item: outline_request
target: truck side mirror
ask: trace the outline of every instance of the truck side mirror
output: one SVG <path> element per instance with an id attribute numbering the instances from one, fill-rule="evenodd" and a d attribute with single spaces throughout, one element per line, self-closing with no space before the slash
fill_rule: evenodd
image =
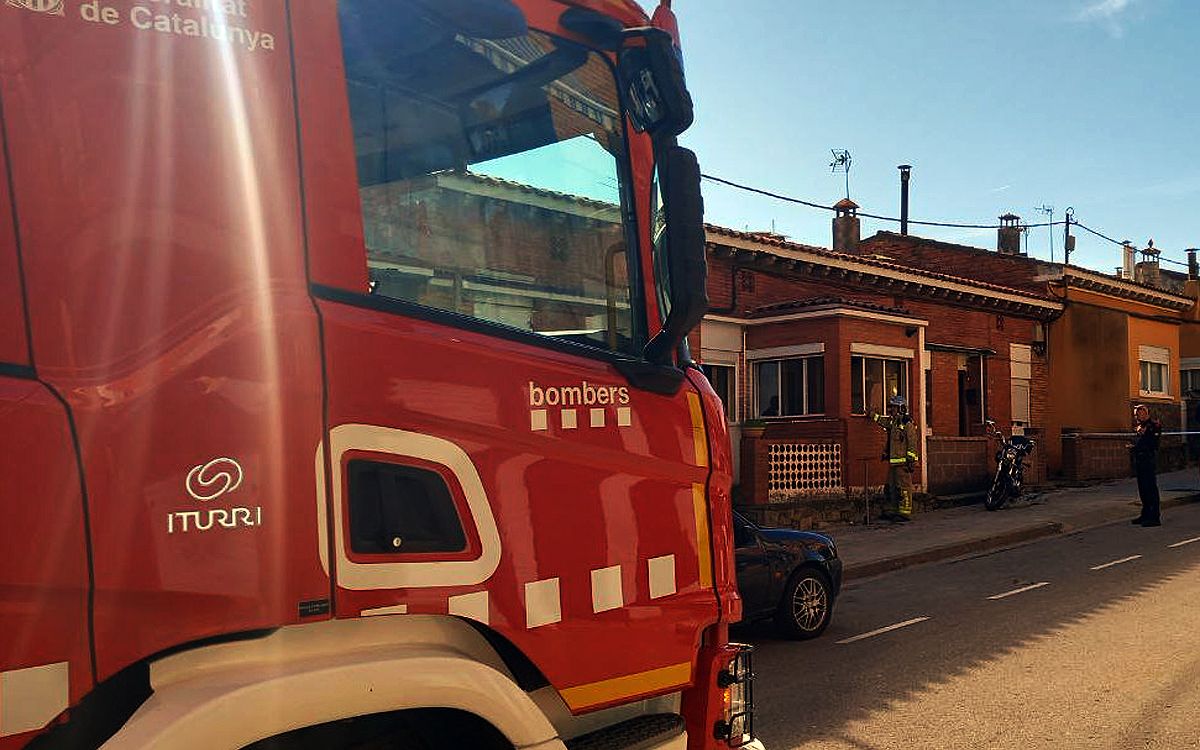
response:
<path id="1" fill-rule="evenodd" d="M 671 146 L 658 158 L 666 221 L 665 239 L 666 265 L 669 284 L 669 311 L 661 329 L 645 347 L 644 356 L 650 362 L 661 365 L 670 364 L 672 354 L 684 341 L 688 333 L 700 322 L 708 308 L 703 201 L 700 189 L 700 170 L 695 153 L 679 146 Z"/>
<path id="2" fill-rule="evenodd" d="M 643 46 L 627 46 L 620 55 L 619 69 L 627 111 L 636 130 L 649 133 L 657 139 L 676 136 L 688 128 L 694 119 L 693 103 L 686 86 L 681 58 L 669 33 L 656 28 L 644 28 L 627 31 L 627 38 L 639 38 L 645 41 Z"/>

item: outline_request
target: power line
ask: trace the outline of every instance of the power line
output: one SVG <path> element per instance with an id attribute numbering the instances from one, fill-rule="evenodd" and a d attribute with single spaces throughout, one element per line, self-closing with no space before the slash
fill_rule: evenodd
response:
<path id="1" fill-rule="evenodd" d="M 1115 245 L 1125 247 L 1125 242 L 1116 240 L 1083 224 L 1073 221 L 1072 225 L 1080 228 L 1090 233 Z M 1187 267 L 1190 265 L 1186 262 L 1160 256 L 1159 257 L 1160 262 L 1168 263 L 1182 267 Z"/>
<path id="2" fill-rule="evenodd" d="M 1125 242 L 1116 240 L 1077 221 L 1073 221 L 1071 225 L 1081 228 L 1090 233 L 1100 238 L 1119 246 L 1124 246 Z"/>
<path id="3" fill-rule="evenodd" d="M 761 195 L 785 202 L 828 211 L 837 211 L 831 206 L 786 195 L 739 183 L 702 172 L 701 177 L 710 181 L 744 191 Z M 1080 228 L 1115 245 L 1123 247 L 1126 243 L 1115 239 L 1072 218 L 1038 223 L 1021 224 L 1022 228 L 1052 227 L 1066 224 Z M 982 224 L 908 219 L 909 224 L 934 227 L 976 229 L 1000 229 L 1002 224 Z M 862 212 L 858 212 L 857 216 L 896 223 L 902 222 L 900 218 Z M 1161 261 L 1186 267 L 1188 263 L 1172 259 L 1159 257 Z"/>
<path id="4" fill-rule="evenodd" d="M 738 183 L 712 175 L 702 173 L 701 176 L 705 179 L 737 189 L 812 208 L 830 211 L 836 211 L 835 207 L 784 195 Z M 910 224 L 926 226 L 952 228 L 981 229 L 999 229 L 1001 225 L 997 224 L 983 224 L 948 222 L 907 219 Z M 896 223 L 901 223 L 901 218 L 862 212 L 858 212 L 857 216 Z M 1065 221 L 1053 221 L 1047 222 L 1022 224 L 1023 227 L 1032 228 L 1062 225 Z"/>

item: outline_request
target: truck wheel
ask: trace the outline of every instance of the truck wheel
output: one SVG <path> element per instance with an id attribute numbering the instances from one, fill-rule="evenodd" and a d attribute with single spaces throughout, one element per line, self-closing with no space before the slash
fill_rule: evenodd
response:
<path id="1" fill-rule="evenodd" d="M 828 625 L 831 615 L 832 604 L 831 587 L 828 579 L 824 573 L 815 568 L 806 566 L 801 568 L 794 574 L 785 588 L 776 616 L 776 622 L 781 631 L 789 638 L 800 640 L 812 639 L 820 635 Z"/>

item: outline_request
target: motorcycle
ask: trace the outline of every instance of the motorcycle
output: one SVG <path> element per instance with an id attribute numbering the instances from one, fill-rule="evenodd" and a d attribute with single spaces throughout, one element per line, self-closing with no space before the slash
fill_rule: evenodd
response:
<path id="1" fill-rule="evenodd" d="M 988 433 L 997 437 L 1001 442 L 996 454 L 997 467 L 995 476 L 984 502 L 985 508 L 989 511 L 997 510 L 1010 500 L 1020 496 L 1023 483 L 1024 460 L 1033 450 L 1036 442 L 1022 435 L 1013 435 L 1007 438 L 991 419 L 986 422 Z"/>

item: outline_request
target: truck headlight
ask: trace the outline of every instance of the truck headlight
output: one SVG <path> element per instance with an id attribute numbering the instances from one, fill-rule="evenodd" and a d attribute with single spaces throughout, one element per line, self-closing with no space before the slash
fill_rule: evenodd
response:
<path id="1" fill-rule="evenodd" d="M 724 705 L 723 715 L 714 728 L 714 733 L 717 739 L 723 740 L 731 747 L 740 747 L 753 740 L 752 647 L 744 644 L 729 644 L 738 647 L 737 654 L 725 669 L 720 671 L 717 676 L 718 687 L 722 690 Z"/>

